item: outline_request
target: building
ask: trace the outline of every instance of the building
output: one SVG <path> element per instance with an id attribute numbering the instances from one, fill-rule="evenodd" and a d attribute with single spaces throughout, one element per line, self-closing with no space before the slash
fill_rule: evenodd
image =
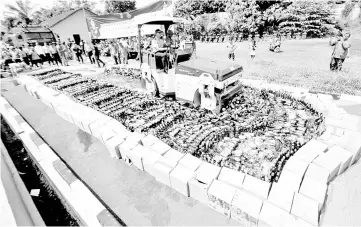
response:
<path id="1" fill-rule="evenodd" d="M 86 9 L 76 9 L 56 16 L 49 19 L 42 23 L 42 25 L 47 27 L 51 29 L 55 35 L 62 41 L 67 41 L 68 39 L 73 40 L 79 44 L 80 40 L 89 41 L 91 40 L 89 31 L 88 26 L 86 21 L 86 17 L 91 16 L 95 16 L 97 15 Z"/>

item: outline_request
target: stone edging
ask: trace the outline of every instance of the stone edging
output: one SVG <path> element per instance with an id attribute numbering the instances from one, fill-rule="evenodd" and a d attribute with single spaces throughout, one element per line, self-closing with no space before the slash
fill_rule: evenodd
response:
<path id="1" fill-rule="evenodd" d="M 5 162 L 8 167 L 13 179 L 17 189 L 18 190 L 22 200 L 25 205 L 26 209 L 28 212 L 34 225 L 37 226 L 45 226 L 45 224 L 34 203 L 24 183 L 20 177 L 18 172 L 7 150 L 2 141 L 3 140 L 0 140 L 1 142 L 0 147 L 1 145 L 1 152 L 2 158 L 4 158 Z"/>
<path id="2" fill-rule="evenodd" d="M 337 176 L 342 173 L 359 159 L 361 154 L 361 144 L 356 144 L 356 148 L 352 150 L 346 150 L 330 142 L 327 135 L 334 135 L 332 128 L 326 121 L 327 130 L 320 138 L 312 140 L 301 148 L 294 156 L 290 158 L 281 174 L 279 182 L 271 184 L 251 176 L 225 167 L 221 168 L 202 161 L 188 154 L 185 155 L 171 148 L 156 137 L 128 131 L 121 123 L 92 109 L 76 103 L 66 96 L 42 85 L 32 77 L 21 76 L 16 79 L 31 95 L 41 100 L 50 107 L 61 117 L 101 140 L 106 146 L 111 156 L 123 160 L 129 164 L 133 164 L 142 171 L 146 171 L 157 180 L 171 187 L 181 193 L 207 204 L 212 208 L 246 225 L 270 225 L 275 226 L 312 225 L 316 227 L 319 223 L 320 215 L 325 203 L 328 184 Z M 320 100 L 332 98 L 331 96 L 310 94 L 308 89 L 298 88 L 265 83 L 264 81 L 241 79 L 242 83 L 253 87 L 287 91 L 297 98 L 301 98 L 311 104 L 316 110 L 324 112 L 326 108 Z M 340 112 L 342 110 L 334 105 L 333 110 Z M 350 96 L 343 96 L 346 100 Z M 358 97 L 350 98 L 358 100 Z"/>
<path id="3" fill-rule="evenodd" d="M 73 173 L 65 164 L 54 152 L 8 102 L 5 98 L 1 97 L 0 100 L 0 111 L 9 125 L 14 131 L 18 138 L 20 138 L 27 151 L 49 182 L 58 193 L 68 209 L 83 225 L 90 226 L 106 226 L 107 223 L 111 223 L 115 226 L 119 226 L 121 225 L 109 212 L 104 206 L 92 193 Z M 109 213 L 106 217 L 102 214 Z"/>

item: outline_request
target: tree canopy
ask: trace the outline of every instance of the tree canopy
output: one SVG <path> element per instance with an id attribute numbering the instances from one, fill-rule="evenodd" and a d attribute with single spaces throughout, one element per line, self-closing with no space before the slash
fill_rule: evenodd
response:
<path id="1" fill-rule="evenodd" d="M 106 0 L 105 3 L 105 12 L 108 13 L 112 14 L 113 13 L 121 13 L 130 11 L 136 9 L 136 4 L 135 0 L 124 0 L 120 1 L 116 0 Z"/>
<path id="2" fill-rule="evenodd" d="M 224 30 L 231 32 L 242 32 L 248 34 L 261 34 L 265 32 L 271 32 L 275 30 L 282 32 L 292 32 L 290 33 L 304 32 L 312 36 L 321 36 L 327 33 L 334 23 L 332 19 L 333 13 L 329 3 L 322 1 L 298 1 L 280 0 L 276 1 L 238 0 L 206 0 L 202 1 L 184 0 L 177 0 L 174 10 L 174 15 L 192 20 L 191 29 L 199 28 L 203 31 L 218 33 Z M 195 19 L 201 15 L 216 13 L 224 11 L 227 15 L 227 22 L 223 25 L 213 20 L 210 25 L 204 25 L 203 20 Z M 195 24 L 202 22 L 202 24 L 197 25 Z M 208 26 L 208 30 L 203 28 Z"/>

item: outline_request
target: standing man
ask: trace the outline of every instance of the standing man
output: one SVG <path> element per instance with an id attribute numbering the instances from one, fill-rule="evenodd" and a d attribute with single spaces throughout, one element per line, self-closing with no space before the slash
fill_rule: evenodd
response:
<path id="1" fill-rule="evenodd" d="M 57 48 L 56 43 L 53 43 L 51 47 L 50 48 L 50 52 L 53 57 L 53 58 L 57 65 L 57 67 L 59 62 L 62 66 L 63 65 L 59 54 L 58 51 L 58 46 Z"/>
<path id="2" fill-rule="evenodd" d="M 118 54 L 119 55 L 118 51 L 119 49 L 117 44 L 112 41 L 111 40 L 110 47 L 110 53 L 112 58 L 114 59 L 115 65 L 118 65 L 118 56 L 119 58 Z"/>
<path id="3" fill-rule="evenodd" d="M 91 43 L 88 42 L 90 41 L 87 41 L 84 46 L 84 48 L 85 52 L 89 59 L 91 64 L 95 64 L 95 60 L 93 56 L 93 47 Z"/>
<path id="4" fill-rule="evenodd" d="M 40 63 L 42 66 L 45 61 L 46 61 L 45 50 L 43 46 L 41 46 L 36 42 L 34 49 L 34 50 L 40 59 Z M 32 54 L 32 57 L 36 55 Z"/>
<path id="5" fill-rule="evenodd" d="M 232 59 L 233 61 L 235 60 L 235 56 L 234 52 L 237 47 L 236 46 L 233 41 L 234 40 L 230 40 L 230 41 L 227 45 L 227 49 L 229 49 L 228 58 L 228 59 Z"/>
<path id="6" fill-rule="evenodd" d="M 80 63 L 84 63 L 82 56 L 82 52 L 81 48 L 78 44 L 74 43 L 75 44 L 71 46 L 73 46 L 73 50 L 75 54 L 75 56 L 76 56 L 79 63 L 82 62 Z"/>
<path id="7" fill-rule="evenodd" d="M 60 55 L 61 60 L 64 64 L 65 66 L 69 66 L 67 56 L 67 47 L 64 41 L 62 45 L 60 42 L 57 46 L 59 55 Z"/>
<path id="8" fill-rule="evenodd" d="M 105 63 L 100 59 L 100 54 L 99 45 L 98 45 L 95 43 L 93 44 L 94 48 L 94 53 L 95 59 L 98 65 L 99 68 L 100 66 L 99 62 L 100 62 L 104 65 L 102 66 L 105 67 Z"/>
<path id="9" fill-rule="evenodd" d="M 44 50 L 46 59 L 48 62 L 50 66 L 52 61 L 53 65 L 55 65 L 53 57 L 51 54 L 50 48 L 51 49 L 47 44 L 48 43 L 44 43 Z"/>
<path id="10" fill-rule="evenodd" d="M 334 48 L 331 58 L 330 69 L 333 71 L 341 71 L 344 60 L 345 62 L 346 57 L 349 57 L 349 50 L 351 47 L 350 41 L 349 43 L 350 34 L 349 32 L 345 32 L 343 36 L 339 33 L 336 38 L 331 39 L 330 41 L 330 45 L 335 47 Z"/>

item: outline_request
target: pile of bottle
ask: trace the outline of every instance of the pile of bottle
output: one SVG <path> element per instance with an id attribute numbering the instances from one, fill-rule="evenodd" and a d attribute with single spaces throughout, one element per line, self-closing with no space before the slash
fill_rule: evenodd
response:
<path id="1" fill-rule="evenodd" d="M 288 94 L 269 90 L 260 90 L 245 86 L 232 98 L 224 106 L 220 114 L 216 115 L 204 109 L 186 107 L 177 102 L 153 97 L 127 88 L 115 86 L 114 84 L 83 78 L 78 74 L 67 73 L 60 71 L 52 71 L 46 74 L 33 75 L 47 86 L 52 87 L 71 97 L 72 99 L 97 110 L 119 121 L 130 130 L 154 135 L 178 151 L 191 154 L 215 165 L 228 167 L 249 174 L 265 181 L 272 182 L 277 181 L 286 162 L 300 147 L 311 139 L 320 136 L 324 130 L 323 124 L 324 118 L 322 114 L 316 111 L 309 105 L 303 101 L 294 98 Z"/>

